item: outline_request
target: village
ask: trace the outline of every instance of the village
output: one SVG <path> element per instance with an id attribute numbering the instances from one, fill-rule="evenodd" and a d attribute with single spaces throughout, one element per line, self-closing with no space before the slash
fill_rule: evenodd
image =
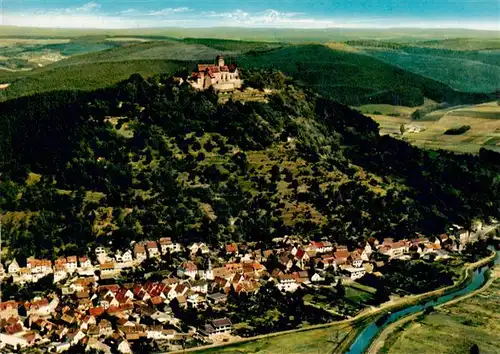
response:
<path id="1" fill-rule="evenodd" d="M 420 236 L 410 240 L 372 239 L 354 248 L 325 241 L 306 242 L 297 237 L 287 237 L 273 240 L 273 248 L 261 249 L 254 244 L 229 243 L 217 250 L 200 241 L 185 246 L 167 237 L 133 243 L 130 249 L 112 252 L 105 247 L 97 247 L 87 256 L 69 256 L 53 260 L 29 258 L 25 260 L 10 260 L 5 267 L 0 263 L 0 276 L 4 284 L 8 282 L 22 286 L 49 278 L 56 289 L 45 293 L 43 297 L 2 299 L 0 306 L 0 336 L 2 353 L 29 347 L 42 348 L 49 352 L 63 352 L 74 346 L 106 352 L 132 353 L 135 342 L 145 340 L 157 342 L 166 350 L 182 349 L 187 341 L 203 344 L 230 341 L 234 324 L 226 317 L 208 320 L 199 328 L 183 325 L 182 320 L 175 317 L 173 309 L 205 309 L 210 306 L 224 309 L 229 293 L 236 295 L 258 293 L 261 286 L 270 284 L 284 293 L 292 293 L 303 287 L 311 289 L 356 281 L 368 273 L 383 277 L 378 270 L 384 263 L 393 259 L 407 260 L 420 258 L 437 261 L 451 257 L 472 239 L 470 232 L 462 229 L 451 235 L 444 234 L 432 239 Z M 144 266 L 161 260 L 170 262 L 170 266 L 151 277 Z M 118 281 L 134 271 L 142 272 L 136 281 Z M 277 264 L 272 270 L 266 265 Z"/>

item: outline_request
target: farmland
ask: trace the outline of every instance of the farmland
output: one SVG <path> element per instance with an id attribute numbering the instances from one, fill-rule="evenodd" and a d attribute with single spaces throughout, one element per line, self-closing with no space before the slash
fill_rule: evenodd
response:
<path id="1" fill-rule="evenodd" d="M 418 146 L 433 149 L 444 149 L 458 152 L 477 153 L 481 147 L 486 147 L 500 152 L 500 106 L 495 102 L 490 102 L 473 106 L 459 107 L 455 107 L 432 112 L 427 115 L 421 120 L 413 120 L 408 116 L 393 117 L 386 114 L 367 114 L 381 126 L 381 134 L 399 134 L 401 125 L 412 126 L 418 127 L 423 130 L 418 133 L 405 133 L 404 139 Z M 444 135 L 445 131 L 452 128 L 456 128 L 465 125 L 470 125 L 471 129 L 465 133 L 460 135 Z M 371 109 L 378 106 L 372 106 Z"/>
<path id="2" fill-rule="evenodd" d="M 487 289 L 470 298 L 452 305 L 443 307 L 429 315 L 422 315 L 415 320 L 400 327 L 389 336 L 380 353 L 417 353 L 421 354 L 430 353 L 469 353 L 471 346 L 477 344 L 481 353 L 497 353 L 500 343 L 498 336 L 500 328 L 500 278 L 496 278 L 493 284 Z"/>

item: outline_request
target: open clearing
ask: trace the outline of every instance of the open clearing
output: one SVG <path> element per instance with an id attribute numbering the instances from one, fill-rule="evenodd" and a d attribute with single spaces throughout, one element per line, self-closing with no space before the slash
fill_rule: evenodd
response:
<path id="1" fill-rule="evenodd" d="M 480 148 L 486 146 L 491 149 L 496 151 L 500 151 L 500 107 L 495 101 L 473 106 L 469 106 L 450 108 L 445 111 L 444 110 L 433 112 L 436 116 L 436 120 L 429 120 L 427 119 L 415 121 L 408 117 L 394 117 L 386 115 L 369 114 L 370 117 L 380 124 L 382 135 L 387 134 L 399 134 L 401 125 L 418 127 L 424 130 L 418 133 L 405 133 L 404 138 L 408 141 L 420 147 L 435 149 L 442 149 L 465 153 L 475 153 L 479 152 Z M 469 125 L 472 129 L 461 135 L 444 135 L 445 131 L 451 128 L 456 128 L 464 125 Z"/>
<path id="2" fill-rule="evenodd" d="M 414 321 L 400 327 L 389 336 L 380 352 L 394 354 L 405 353 L 409 354 L 414 353 L 422 354 L 469 353 L 472 345 L 477 344 L 481 353 L 497 353 L 500 346 L 500 340 L 498 334 L 500 330 L 500 280 L 498 276 L 489 288 L 470 298 L 449 306 L 442 307 L 432 314 L 420 317 Z"/>
<path id="3" fill-rule="evenodd" d="M 209 349 L 196 352 L 202 354 L 213 354 L 217 353 L 230 354 L 244 354 L 248 353 L 257 354 L 318 354 L 331 353 L 349 332 L 350 328 L 341 329 L 334 327 L 329 327 L 302 332 L 298 332 L 254 341 L 245 343 L 232 345 L 227 347 Z"/>

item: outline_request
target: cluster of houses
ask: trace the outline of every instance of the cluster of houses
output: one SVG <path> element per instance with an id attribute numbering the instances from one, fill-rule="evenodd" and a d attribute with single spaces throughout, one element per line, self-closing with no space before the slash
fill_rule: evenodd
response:
<path id="1" fill-rule="evenodd" d="M 190 308 L 202 309 L 211 306 L 224 310 L 229 294 L 256 293 L 263 284 L 271 283 L 283 292 L 292 292 L 301 287 L 313 288 L 318 285 L 334 285 L 325 281 L 327 273 L 334 274 L 335 282 L 348 278 L 355 280 L 371 272 L 377 273 L 377 267 L 383 266 L 385 259 L 413 259 L 417 254 L 421 257 L 432 254 L 434 258 L 448 258 L 450 252 L 458 250 L 453 237 L 442 235 L 432 241 L 424 237 L 397 241 L 387 238 L 382 241 L 373 240 L 355 249 L 325 241 L 302 242 L 292 237 L 274 240 L 275 246 L 265 250 L 259 249 L 256 245 L 229 243 L 221 249 L 211 249 L 205 242 L 194 243 L 185 248 L 169 238 L 132 244 L 130 251 L 111 253 L 103 247 L 97 247 L 94 258 L 71 256 L 50 261 L 32 258 L 26 259 L 26 267 L 22 267 L 13 259 L 2 276 L 12 276 L 15 282 L 36 281 L 52 273 L 60 291 L 45 298 L 37 298 L 27 301 L 13 299 L 0 303 L 0 346 L 20 347 L 45 345 L 51 351 L 62 352 L 73 345 L 82 344 L 107 352 L 131 353 L 131 342 L 146 338 L 173 343 L 194 338 L 210 341 L 220 335 L 231 332 L 232 324 L 229 318 L 214 319 L 197 328 L 193 327 L 187 332 L 181 330 L 180 321 L 174 314 L 173 308 Z M 147 259 L 160 257 L 168 253 L 182 252 L 182 262 L 163 280 L 139 283 L 113 284 L 113 279 L 122 269 L 136 266 Z"/>
<path id="2" fill-rule="evenodd" d="M 0 280 L 7 276 L 12 276 L 14 283 L 20 283 L 35 282 L 52 273 L 54 277 L 54 283 L 58 283 L 66 279 L 75 275 L 85 275 L 92 276 L 99 270 L 101 279 L 112 278 L 120 274 L 123 269 L 131 268 L 135 267 L 148 258 L 158 258 L 163 254 L 170 252 L 174 253 L 183 250 L 182 246 L 178 243 L 172 242 L 171 238 L 162 238 L 158 241 L 148 241 L 135 243 L 131 249 L 123 252 L 118 251 L 111 256 L 104 247 L 97 247 L 95 250 L 96 261 L 92 262 L 88 256 L 83 256 L 79 257 L 75 256 L 62 257 L 54 260 L 30 258 L 26 259 L 26 265 L 21 267 L 17 260 L 11 260 L 6 269 L 0 262 Z"/>

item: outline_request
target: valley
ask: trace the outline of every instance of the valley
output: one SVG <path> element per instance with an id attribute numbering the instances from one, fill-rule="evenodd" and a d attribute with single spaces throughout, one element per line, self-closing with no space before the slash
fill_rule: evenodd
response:
<path id="1" fill-rule="evenodd" d="M 462 153 L 478 153 L 481 148 L 486 148 L 496 151 L 500 151 L 500 106 L 496 101 L 470 106 L 459 106 L 433 111 L 416 120 L 411 118 L 411 114 L 417 110 L 436 103 L 429 100 L 423 105 L 415 108 L 383 105 L 369 105 L 356 107 L 380 124 L 380 133 L 401 136 L 401 125 L 405 127 L 405 132 L 401 138 L 419 147 L 430 149 L 442 149 Z M 461 135 L 449 135 L 443 134 L 449 129 L 461 126 L 471 126 L 470 130 Z"/>

